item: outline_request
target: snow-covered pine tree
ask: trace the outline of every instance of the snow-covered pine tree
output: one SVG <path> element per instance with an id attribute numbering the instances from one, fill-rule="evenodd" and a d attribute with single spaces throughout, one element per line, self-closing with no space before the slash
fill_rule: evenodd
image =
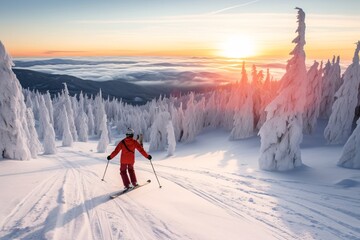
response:
<path id="1" fill-rule="evenodd" d="M 106 149 L 109 143 L 108 131 L 107 126 L 107 122 L 106 115 L 103 115 L 99 131 L 100 131 L 100 139 L 97 146 L 97 150 L 99 153 L 103 153 L 106 152 Z"/>
<path id="2" fill-rule="evenodd" d="M 296 45 L 294 49 L 290 54 L 294 56 L 288 62 L 285 73 L 281 80 L 281 88 L 279 94 L 266 108 L 267 116 L 267 120 L 261 128 L 259 132 L 261 139 L 261 145 L 259 163 L 260 168 L 264 170 L 277 171 L 286 171 L 302 165 L 300 149 L 300 144 L 302 140 L 302 116 L 304 109 L 305 101 L 306 79 L 305 53 L 304 49 L 305 41 L 305 12 L 300 8 L 296 8 L 298 11 L 298 27 L 296 31 L 298 35 L 293 41 Z"/>
<path id="3" fill-rule="evenodd" d="M 40 96 L 40 100 L 39 104 L 42 111 L 39 112 L 39 119 L 43 127 L 44 131 L 43 138 L 43 142 L 44 154 L 54 154 L 56 153 L 55 136 L 55 132 L 53 127 L 50 121 L 49 115 L 45 103 L 43 96 Z"/>
<path id="4" fill-rule="evenodd" d="M 256 66 L 254 65 L 253 64 L 252 71 L 252 82 L 251 84 L 253 92 L 253 116 L 254 126 L 257 126 L 257 122 L 258 123 L 260 118 L 261 102 L 262 83 L 263 77 L 263 72 L 261 71 L 257 72 Z"/>
<path id="5" fill-rule="evenodd" d="M 154 122 L 151 128 L 150 136 L 149 151 L 165 150 L 167 142 L 167 126 L 169 122 L 170 120 L 171 122 L 170 115 L 168 112 L 161 112 L 156 114 L 156 117 Z"/>
<path id="6" fill-rule="evenodd" d="M 357 126 L 350 137 L 349 138 L 344 146 L 342 153 L 342 154 L 338 163 L 338 166 L 346 167 L 347 168 L 360 169 L 360 119 L 358 119 L 357 122 Z"/>
<path id="7" fill-rule="evenodd" d="M 332 108 L 335 98 L 334 96 L 342 84 L 341 72 L 340 65 L 340 57 L 337 57 L 335 62 L 335 56 L 334 56 L 331 64 L 329 60 L 328 60 L 323 71 L 324 73 L 322 81 L 323 82 L 322 87 L 322 98 L 320 108 L 320 116 L 324 118 L 329 118 L 331 114 Z"/>
<path id="8" fill-rule="evenodd" d="M 179 139 L 181 128 L 180 129 L 181 123 L 180 121 L 183 119 L 180 119 L 179 112 L 177 108 L 175 107 L 173 101 L 170 105 L 169 109 L 171 117 L 172 124 L 173 126 L 175 139 Z"/>
<path id="9" fill-rule="evenodd" d="M 170 156 L 174 155 L 176 147 L 176 140 L 175 136 L 174 129 L 172 122 L 173 121 L 168 121 L 168 123 L 166 127 L 167 133 L 167 140 L 168 144 L 167 149 L 168 156 Z"/>
<path id="10" fill-rule="evenodd" d="M 29 142 L 30 150 L 32 158 L 37 158 L 38 153 L 42 150 L 41 142 L 39 140 L 35 127 L 35 122 L 33 113 L 31 108 L 27 108 L 26 113 L 26 117 L 29 130 Z"/>
<path id="11" fill-rule="evenodd" d="M 88 136 L 92 136 L 96 133 L 94 132 L 95 126 L 94 120 L 93 109 L 92 105 L 89 101 L 89 104 L 88 102 L 86 106 L 86 110 L 88 121 Z"/>
<path id="12" fill-rule="evenodd" d="M 51 98 L 49 91 L 47 91 L 44 97 L 46 107 L 47 107 L 49 115 L 50 123 L 53 124 L 54 124 L 53 110 L 53 106 Z"/>
<path id="13" fill-rule="evenodd" d="M 239 103 L 244 100 L 238 95 L 241 90 L 238 84 L 233 84 L 230 90 L 228 95 L 223 93 L 223 97 L 225 105 L 223 105 L 223 110 L 222 108 L 223 113 L 221 121 L 222 123 L 222 128 L 223 126 L 225 130 L 231 131 L 234 125 L 234 118 L 235 112 Z M 188 106 L 185 111 L 185 117 L 187 116 L 186 113 L 190 111 Z"/>
<path id="14" fill-rule="evenodd" d="M 69 125 L 70 130 L 74 141 L 77 141 L 78 137 L 75 125 L 74 116 L 73 104 L 72 103 L 71 97 L 68 90 L 67 85 L 66 83 L 62 83 L 64 84 L 64 91 L 63 95 L 64 99 L 64 102 L 66 109 L 68 117 Z"/>
<path id="15" fill-rule="evenodd" d="M 215 128 L 219 127 L 220 122 L 220 118 L 218 112 L 219 109 L 217 101 L 217 91 L 213 91 L 210 93 L 210 96 L 206 102 L 204 116 L 204 127 L 207 128 Z"/>
<path id="16" fill-rule="evenodd" d="M 40 118 L 39 115 L 40 108 L 39 99 L 40 95 L 38 91 L 34 92 L 33 104 L 32 111 L 33 109 L 34 119 L 37 120 Z"/>
<path id="17" fill-rule="evenodd" d="M 331 109 L 335 92 L 333 92 L 334 86 L 333 88 L 334 84 L 331 80 L 331 74 L 332 66 L 329 60 L 328 60 L 325 65 L 323 69 L 322 86 L 322 95 L 321 93 L 322 98 L 320 106 L 320 116 L 324 118 L 329 118 L 331 114 Z"/>
<path id="18" fill-rule="evenodd" d="M 340 58 L 340 56 L 336 57 L 336 61 L 335 59 L 335 55 L 333 59 L 332 71 L 332 75 L 335 82 L 335 87 L 334 92 L 336 93 L 343 83 L 343 80 L 341 76 Z"/>
<path id="19" fill-rule="evenodd" d="M 189 95 L 189 100 L 187 101 L 186 108 L 184 112 L 183 129 L 183 135 L 181 139 L 181 141 L 190 142 L 194 140 L 198 131 L 196 124 L 196 112 L 194 94 L 192 91 Z"/>
<path id="20" fill-rule="evenodd" d="M 24 97 L 21 86 L 18 80 L 12 70 L 13 63 L 4 46 L 0 40 L 0 140 L 0 150 L 2 158 L 6 158 L 22 160 L 27 160 L 31 159 L 31 154 L 28 136 L 27 134 L 28 128 L 28 124 L 26 118 L 26 106 L 24 101 Z"/>
<path id="21" fill-rule="evenodd" d="M 71 132 L 69 126 L 69 122 L 67 112 L 65 106 L 63 106 L 63 108 L 61 112 L 63 127 L 62 142 L 62 146 L 67 147 L 71 147 L 73 143 L 73 140 Z"/>
<path id="22" fill-rule="evenodd" d="M 183 137 L 184 131 L 184 115 L 183 106 L 182 102 L 181 102 L 179 107 L 177 111 L 177 115 L 178 121 L 177 119 L 178 125 L 177 127 L 175 124 L 175 134 L 177 141 L 181 142 Z"/>
<path id="23" fill-rule="evenodd" d="M 240 81 L 241 85 L 246 85 L 248 83 L 248 79 L 246 70 L 245 65 L 245 61 L 243 61 L 242 66 L 241 75 L 241 79 Z"/>
<path id="24" fill-rule="evenodd" d="M 347 140 L 350 135 L 352 131 L 352 127 L 355 119 L 355 110 L 358 105 L 358 101 L 360 78 L 359 52 L 360 50 L 360 41 L 358 41 L 356 49 L 354 55 L 352 64 L 347 68 L 344 74 L 344 82 L 340 88 L 335 95 L 336 99 L 334 103 L 332 108 L 332 112 L 327 125 L 325 129 L 324 135 L 328 143 L 332 144 L 336 144 L 343 143 Z"/>
<path id="25" fill-rule="evenodd" d="M 254 93 L 253 86 L 249 84 L 246 85 L 248 86 L 242 86 L 240 90 L 242 92 L 238 94 L 240 94 L 243 99 L 244 97 L 244 102 L 239 104 L 235 114 L 234 117 L 234 126 L 230 134 L 230 140 L 234 140 L 246 138 L 250 137 L 254 135 L 254 110 L 253 95 Z"/>
<path id="26" fill-rule="evenodd" d="M 77 114 L 75 118 L 75 123 L 78 135 L 78 140 L 82 142 L 87 142 L 88 140 L 88 117 L 85 112 L 84 109 L 84 97 L 82 93 L 82 91 L 79 96 L 79 100 Z"/>
<path id="27" fill-rule="evenodd" d="M 229 139 L 233 140 L 246 138 L 252 136 L 254 133 L 254 101 L 253 103 L 254 97 L 255 81 L 257 81 L 257 73 L 255 65 L 253 65 L 252 72 L 253 77 L 253 81 L 251 84 L 247 81 L 247 77 L 243 76 L 241 82 L 240 80 L 240 84 L 236 88 L 237 92 L 237 96 L 235 104 L 236 106 L 235 113 L 233 121 L 233 127 L 230 134 Z"/>
<path id="28" fill-rule="evenodd" d="M 305 134 L 311 134 L 314 130 L 319 116 L 321 99 L 322 79 L 322 61 L 319 69 L 318 70 L 319 63 L 315 61 L 309 70 L 307 74 L 307 80 L 306 101 L 305 108 L 303 116 L 303 130 Z"/>
<path id="29" fill-rule="evenodd" d="M 44 137 L 44 130 L 43 121 L 41 121 L 41 115 L 44 113 L 41 111 L 45 111 L 45 109 L 42 109 L 41 106 L 41 96 L 45 101 L 43 94 L 42 96 L 39 92 L 35 92 L 37 93 L 34 93 L 34 102 L 36 102 L 37 107 L 36 107 L 32 109 L 37 109 L 37 116 L 38 124 L 36 128 L 40 141 L 42 141 Z M 48 110 L 47 108 L 46 110 Z M 47 112 L 48 114 L 48 111 Z M 35 119 L 35 116 L 34 117 Z"/>
<path id="30" fill-rule="evenodd" d="M 262 88 L 260 98 L 261 96 L 261 104 L 259 110 L 259 120 L 256 126 L 256 129 L 260 129 L 265 122 L 266 120 L 266 113 L 265 109 L 267 105 L 271 102 L 272 98 L 273 95 L 271 86 L 272 84 L 270 78 L 270 72 L 268 68 L 265 80 L 263 85 Z"/>
<path id="31" fill-rule="evenodd" d="M 100 88 L 100 92 L 96 95 L 93 106 L 94 122 L 94 132 L 96 136 L 100 136 L 101 132 L 103 117 L 104 112 L 105 114 L 105 109 L 102 96 L 102 92 Z"/>

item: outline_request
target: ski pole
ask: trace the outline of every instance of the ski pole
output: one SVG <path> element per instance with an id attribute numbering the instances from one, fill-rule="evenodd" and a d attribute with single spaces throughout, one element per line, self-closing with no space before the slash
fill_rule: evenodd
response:
<path id="1" fill-rule="evenodd" d="M 162 188 L 162 186 L 161 186 L 158 178 L 154 168 L 151 160 L 150 161 L 151 165 L 153 169 L 155 175 L 159 185 L 159 188 Z"/>
<path id="2" fill-rule="evenodd" d="M 104 173 L 103 178 L 100 180 L 104 181 L 105 174 L 107 170 L 108 166 L 110 160 L 108 160 Z"/>

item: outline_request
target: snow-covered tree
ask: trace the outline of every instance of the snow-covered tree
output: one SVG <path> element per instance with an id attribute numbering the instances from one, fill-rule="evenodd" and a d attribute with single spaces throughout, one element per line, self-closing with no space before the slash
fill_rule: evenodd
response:
<path id="1" fill-rule="evenodd" d="M 0 40 L 0 151 L 3 158 L 17 159 L 22 160 L 27 160 L 31 159 L 31 154 L 28 136 L 27 134 L 28 128 L 28 124 L 26 118 L 26 106 L 24 101 L 24 97 L 21 86 L 18 80 L 12 70 L 13 63 L 10 56 L 8 55 L 2 42 Z"/>
<path id="2" fill-rule="evenodd" d="M 68 117 L 69 127 L 74 141 L 77 141 L 78 137 L 75 125 L 74 114 L 73 106 L 71 98 L 69 94 L 68 88 L 66 83 L 62 83 L 64 84 L 64 93 L 63 91 L 64 102 L 66 109 Z"/>
<path id="3" fill-rule="evenodd" d="M 340 65 L 340 59 L 338 56 L 336 62 L 335 61 L 335 55 L 331 64 L 330 61 L 327 62 L 323 70 L 324 74 L 322 80 L 323 84 L 322 85 L 322 98 L 320 108 L 320 116 L 324 118 L 328 118 L 330 117 L 332 108 L 335 98 L 334 96 L 342 84 L 342 79 L 340 75 L 341 74 Z"/>
<path id="4" fill-rule="evenodd" d="M 241 85 L 244 85 L 248 83 L 248 79 L 246 70 L 245 65 L 245 61 L 243 61 L 242 66 L 241 76 L 241 80 L 240 81 Z"/>
<path id="5" fill-rule="evenodd" d="M 97 146 L 97 150 L 99 153 L 103 153 L 106 152 L 106 149 L 109 143 L 108 129 L 107 126 L 107 117 L 105 111 L 103 102 L 101 100 L 101 104 L 99 105 L 100 111 L 98 112 L 102 112 L 101 121 L 99 129 L 100 139 Z"/>
<path id="6" fill-rule="evenodd" d="M 168 156 L 170 156 L 174 155 L 176 147 L 176 140 L 175 136 L 174 129 L 173 125 L 171 121 L 168 121 L 168 123 L 166 127 L 167 133 L 167 138 L 168 146 L 167 150 Z"/>
<path id="7" fill-rule="evenodd" d="M 62 146 L 71 147 L 73 143 L 73 140 L 69 125 L 69 122 L 67 112 L 65 106 L 63 106 L 62 114 L 61 114 L 63 118 L 62 120 L 63 126 L 62 144 Z"/>
<path id="8" fill-rule="evenodd" d="M 88 103 L 86 109 L 87 116 L 88 122 L 88 136 L 93 136 L 95 133 L 95 125 L 94 121 L 93 108 L 91 104 L 92 103 Z"/>
<path id="9" fill-rule="evenodd" d="M 234 126 L 230 134 L 230 140 L 242 139 L 245 138 L 250 137 L 254 135 L 254 113 L 253 92 L 254 94 L 253 86 L 247 84 L 240 89 L 241 93 L 238 93 L 243 97 L 241 98 L 245 98 L 244 102 L 239 103 L 238 108 L 235 114 L 234 119 Z"/>
<path id="10" fill-rule="evenodd" d="M 322 63 L 318 70 L 319 63 L 315 61 L 309 70 L 307 74 L 307 82 L 306 101 L 305 108 L 303 116 L 303 129 L 305 134 L 311 134 L 314 130 L 319 116 L 321 100 L 322 78 Z"/>
<path id="11" fill-rule="evenodd" d="M 324 134 L 326 139 L 328 143 L 332 144 L 336 144 L 343 143 L 347 140 L 351 133 L 355 115 L 355 110 L 358 105 L 358 101 L 360 78 L 359 52 L 360 50 L 360 41 L 358 41 L 356 49 L 354 55 L 352 64 L 347 68 L 344 74 L 344 83 L 336 93 L 335 95 L 336 99 L 334 103 L 332 108 L 332 112 L 327 125 Z"/>
<path id="12" fill-rule="evenodd" d="M 55 136 L 55 132 L 53 127 L 51 123 L 50 122 L 50 118 L 45 103 L 43 96 L 40 96 L 40 100 L 39 105 L 40 103 L 40 109 L 44 110 L 39 112 L 39 119 L 42 125 L 44 130 L 43 135 L 43 142 L 44 154 L 54 154 L 56 153 Z"/>
<path id="13" fill-rule="evenodd" d="M 105 109 L 102 97 L 102 92 L 100 88 L 99 94 L 95 97 L 93 108 L 94 118 L 94 132 L 96 136 L 100 136 L 101 132 L 103 117 L 104 112 L 105 114 Z"/>
<path id="14" fill-rule="evenodd" d="M 349 138 L 344 146 L 342 153 L 342 154 L 338 163 L 338 166 L 340 166 L 348 168 L 360 169 L 360 119 L 358 119 L 357 122 L 357 126 L 350 137 Z"/>
<path id="15" fill-rule="evenodd" d="M 79 97 L 79 101 L 78 105 L 77 114 L 75 118 L 75 123 L 78 135 L 78 140 L 82 142 L 87 142 L 88 140 L 88 117 L 85 112 L 84 107 L 84 98 L 82 93 L 80 93 Z"/>
<path id="16" fill-rule="evenodd" d="M 268 104 L 270 103 L 273 98 L 274 94 L 273 92 L 271 78 L 269 69 L 267 69 L 267 72 L 265 80 L 261 90 L 261 94 L 260 95 L 261 99 L 261 103 L 259 109 L 259 119 L 256 126 L 256 129 L 260 129 L 265 122 L 266 120 L 266 113 L 265 109 Z"/>
<path id="17" fill-rule="evenodd" d="M 257 72 L 256 66 L 254 65 L 253 64 L 252 71 L 252 82 L 251 84 L 253 92 L 252 96 L 253 98 L 253 110 L 254 126 L 257 126 L 257 122 L 258 123 L 260 118 L 261 100 L 261 89 L 263 77 L 263 72 L 261 71 Z"/>
<path id="18" fill-rule="evenodd" d="M 150 136 L 149 151 L 164 150 L 165 150 L 167 143 L 167 126 L 170 120 L 170 114 L 167 112 L 161 112 L 157 114 L 154 122 L 151 128 Z"/>
<path id="19" fill-rule="evenodd" d="M 54 124 L 53 110 L 53 106 L 51 98 L 49 91 L 48 90 L 44 97 L 45 103 L 48 110 L 50 121 L 51 124 Z"/>
<path id="20" fill-rule="evenodd" d="M 26 116 L 29 132 L 29 139 L 28 137 L 29 142 L 30 150 L 32 158 L 37 158 L 38 153 L 42 150 L 41 142 L 39 140 L 35 127 L 35 122 L 33 113 L 31 109 L 32 108 L 27 108 L 26 112 Z"/>
<path id="21" fill-rule="evenodd" d="M 297 31 L 298 35 L 293 41 L 296 45 L 294 49 L 290 54 L 294 56 L 288 62 L 285 73 L 281 80 L 281 88 L 277 97 L 266 107 L 267 117 L 266 121 L 259 131 L 261 139 L 261 145 L 259 163 L 260 168 L 264 170 L 276 171 L 286 171 L 302 165 L 300 149 L 300 144 L 302 140 L 302 116 L 304 109 L 305 101 L 306 79 L 305 52 L 304 53 L 305 37 L 305 14 L 302 9 L 296 8 L 298 11 L 298 26 Z"/>
<path id="22" fill-rule="evenodd" d="M 184 132 L 181 141 L 185 141 L 190 142 L 194 140 L 198 131 L 196 124 L 196 110 L 194 101 L 194 94 L 193 92 L 189 94 L 189 99 L 187 102 L 186 106 L 186 110 L 184 111 L 183 130 Z"/>
<path id="23" fill-rule="evenodd" d="M 97 146 L 97 151 L 100 153 L 102 153 L 106 152 L 106 149 L 109 143 L 108 131 L 106 123 L 107 122 L 106 117 L 104 114 L 102 121 L 101 120 L 100 133 L 100 139 Z"/>

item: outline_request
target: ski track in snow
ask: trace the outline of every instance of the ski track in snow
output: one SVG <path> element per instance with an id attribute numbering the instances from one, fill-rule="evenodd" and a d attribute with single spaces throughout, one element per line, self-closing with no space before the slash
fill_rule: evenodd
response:
<path id="1" fill-rule="evenodd" d="M 295 181 L 284 181 L 262 178 L 257 178 L 250 175 L 245 175 L 230 173 L 218 173 L 205 170 L 197 170 L 168 166 L 157 164 L 157 172 L 159 176 L 174 183 L 212 203 L 226 210 L 231 214 L 235 216 L 247 219 L 248 221 L 262 224 L 270 230 L 277 239 L 347 239 L 356 240 L 360 239 L 360 207 L 358 198 L 352 197 L 351 193 L 345 193 L 340 189 L 338 193 L 329 193 L 327 186 L 303 184 Z M 314 230 L 309 232 L 310 228 Z M 327 203 L 331 198 L 331 202 Z"/>
<path id="2" fill-rule="evenodd" d="M 104 163 L 104 161 L 86 153 L 65 148 L 61 148 L 57 155 L 48 157 L 58 162 L 62 167 L 32 189 L 2 222 L 0 228 L 0 240 L 17 239 L 190 239 L 187 235 L 177 233 L 174 228 L 155 216 L 151 210 L 132 200 L 127 195 L 109 201 L 109 194 L 114 192 L 118 187 L 111 183 L 103 184 L 97 172 L 90 168 L 92 164 Z M 208 170 L 181 168 L 155 162 L 160 181 L 169 181 L 210 203 L 227 211 L 230 215 L 256 225 L 263 225 L 276 239 L 360 239 L 360 207 L 358 197 L 340 188 L 336 190 L 333 186 L 315 185 L 300 182 L 259 177 L 247 173 L 243 174 Z M 147 165 L 141 165 L 136 169 L 153 174 L 151 167 Z"/>
<path id="3" fill-rule="evenodd" d="M 125 197 L 109 200 L 109 194 L 114 191 L 114 185 L 108 184 L 93 184 L 101 181 L 99 176 L 75 159 L 86 155 L 74 151 L 62 149 L 57 155 L 50 157 L 59 162 L 63 168 L 57 171 L 50 177 L 44 180 L 26 196 L 22 200 L 4 220 L 0 228 L 0 239 L 79 239 L 184 239 L 184 237 L 170 230 L 165 223 L 158 219 L 147 209 L 133 202 Z"/>

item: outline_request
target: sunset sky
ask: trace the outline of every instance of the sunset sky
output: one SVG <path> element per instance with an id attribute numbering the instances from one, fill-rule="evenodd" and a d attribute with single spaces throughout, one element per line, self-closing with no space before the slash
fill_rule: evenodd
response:
<path id="1" fill-rule="evenodd" d="M 50 0 L 0 0 L 0 39 L 13 57 L 29 57 L 40 56 L 44 57 L 67 56 L 130 56 L 135 55 L 158 56 L 219 56 L 244 58 L 249 57 L 261 58 L 286 57 L 293 47 L 291 42 L 296 35 L 296 7 L 302 7 L 306 14 L 306 52 L 308 58 L 330 58 L 334 54 L 339 55 L 344 59 L 351 59 L 355 48 L 355 44 L 360 38 L 360 0 L 354 0 L 227 0 L 183 0 L 179 1 L 159 0 L 64 0 L 60 1 Z"/>

